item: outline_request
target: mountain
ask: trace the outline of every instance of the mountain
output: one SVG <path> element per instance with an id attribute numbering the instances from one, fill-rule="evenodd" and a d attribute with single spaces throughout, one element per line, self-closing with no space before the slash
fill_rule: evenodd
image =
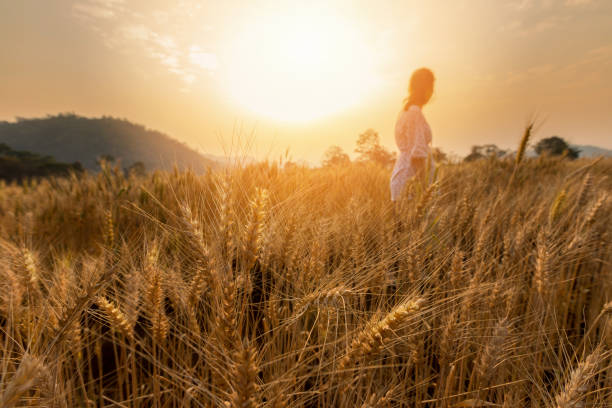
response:
<path id="1" fill-rule="evenodd" d="M 580 157 L 597 157 L 599 156 L 612 157 L 612 150 L 599 147 L 590 145 L 572 145 L 571 147 L 575 148 L 580 150 Z"/>
<path id="2" fill-rule="evenodd" d="M 125 120 L 111 117 L 90 118 L 69 114 L 60 115 L 29 119 L 19 118 L 14 122 L 0 122 L 0 142 L 5 144 L 16 150 L 22 150 L 51 157 L 60 162 L 80 162 L 84 168 L 91 170 L 99 169 L 97 162 L 101 156 L 110 156 L 121 161 L 122 167 L 128 167 L 138 162 L 142 162 L 147 170 L 158 169 L 171 169 L 175 163 L 181 168 L 191 168 L 199 173 L 210 167 L 217 167 L 219 163 L 203 156 L 195 150 L 165 134 Z"/>

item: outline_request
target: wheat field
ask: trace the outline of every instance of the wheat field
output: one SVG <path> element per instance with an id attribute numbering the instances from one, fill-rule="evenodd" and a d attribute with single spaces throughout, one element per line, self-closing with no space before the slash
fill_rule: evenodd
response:
<path id="1" fill-rule="evenodd" d="M 142 407 L 595 407 L 612 406 L 612 201 L 612 160 L 525 159 L 520 162 L 492 158 L 470 163 L 441 164 L 435 182 L 425 189 L 413 180 L 399 205 L 389 201 L 389 170 L 366 162 L 331 168 L 310 168 L 263 163 L 197 174 L 187 171 L 159 172 L 137 177 L 106 165 L 100 173 L 0 186 L 0 406 L 86 407 L 91 406 Z"/>

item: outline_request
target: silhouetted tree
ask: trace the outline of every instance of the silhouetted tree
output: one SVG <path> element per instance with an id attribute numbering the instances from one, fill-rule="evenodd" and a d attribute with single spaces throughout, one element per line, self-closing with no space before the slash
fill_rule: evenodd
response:
<path id="1" fill-rule="evenodd" d="M 138 162 L 135 162 L 127 168 L 127 172 L 139 176 L 145 175 L 146 173 L 146 169 L 145 164 L 140 161 L 136 161 Z"/>
<path id="2" fill-rule="evenodd" d="M 431 148 L 431 152 L 433 159 L 436 163 L 440 163 L 444 162 L 448 160 L 447 154 L 440 149 L 442 148 L 436 147 Z"/>
<path id="3" fill-rule="evenodd" d="M 507 151 L 499 148 L 496 144 L 486 144 L 484 145 L 475 145 L 471 147 L 471 151 L 469 155 L 464 158 L 464 161 L 468 162 L 476 160 L 487 157 L 495 156 L 496 157 L 501 157 L 507 154 Z"/>
<path id="4" fill-rule="evenodd" d="M 333 166 L 341 166 L 349 164 L 350 160 L 349 156 L 345 153 L 341 147 L 335 145 L 328 148 L 324 155 L 323 163 L 322 163 L 324 167 Z"/>
<path id="5" fill-rule="evenodd" d="M 358 159 L 360 161 L 372 161 L 380 164 L 384 166 L 392 165 L 395 159 L 394 154 L 390 153 L 387 149 L 380 145 L 380 139 L 378 134 L 374 129 L 369 129 L 359 135 L 355 152 L 359 154 Z"/>
<path id="6" fill-rule="evenodd" d="M 97 161 L 99 166 L 103 162 L 105 162 L 109 164 L 113 164 L 115 161 L 115 157 L 109 154 L 103 154 L 99 156 Z"/>
<path id="7" fill-rule="evenodd" d="M 541 139 L 535 146 L 535 150 L 538 155 L 548 155 L 553 156 L 566 155 L 569 159 L 574 159 L 579 158 L 580 150 L 570 147 L 565 140 L 557 136 L 552 136 L 552 137 Z"/>
<path id="8" fill-rule="evenodd" d="M 25 151 L 15 151 L 5 144 L 0 143 L 0 179 L 8 181 L 16 181 L 20 182 L 27 179 L 54 176 L 65 176 L 73 172 L 80 173 L 83 169 L 82 165 L 78 162 L 70 164 L 58 162 L 53 158 L 49 156 L 44 156 Z"/>

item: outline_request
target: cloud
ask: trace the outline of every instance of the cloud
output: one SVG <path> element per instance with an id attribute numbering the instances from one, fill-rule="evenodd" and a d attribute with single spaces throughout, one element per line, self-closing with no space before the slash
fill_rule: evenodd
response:
<path id="1" fill-rule="evenodd" d="M 144 53 L 146 57 L 155 61 L 168 72 L 178 77 L 186 85 L 191 85 L 204 73 L 212 73 L 219 66 L 216 54 L 205 50 L 202 44 L 193 44 L 193 38 L 181 35 L 186 19 L 196 18 L 195 13 L 200 10 L 201 4 L 185 0 L 179 2 L 182 7 L 171 7 L 145 11 L 136 9 L 124 0 L 78 0 L 72 5 L 72 14 L 100 36 L 104 44 L 109 48 L 127 55 L 135 55 Z M 210 31 L 211 27 L 207 25 L 203 31 Z"/>
<path id="2" fill-rule="evenodd" d="M 559 70 L 558 68 L 551 64 L 546 63 L 544 64 L 534 65 L 526 69 L 519 71 L 511 71 L 506 73 L 504 79 L 506 83 L 510 84 L 514 84 L 524 82 L 530 80 L 536 80 L 552 74 Z"/>
<path id="3" fill-rule="evenodd" d="M 556 16 L 552 15 L 554 16 L 549 16 L 542 19 L 538 21 L 531 27 L 526 29 L 527 32 L 542 32 L 559 27 L 568 22 L 570 18 L 566 16 Z"/>
<path id="4" fill-rule="evenodd" d="M 125 38 L 129 40 L 142 41 L 147 41 L 152 34 L 150 29 L 143 25 L 132 25 L 126 26 L 121 28 L 120 30 Z"/>
<path id="5" fill-rule="evenodd" d="M 189 53 L 189 58 L 192 63 L 197 66 L 203 69 L 211 71 L 217 70 L 218 62 L 216 55 L 211 53 L 203 52 L 200 46 L 196 45 L 191 45 Z"/>
<path id="6" fill-rule="evenodd" d="M 565 3 L 568 6 L 575 6 L 588 5 L 593 3 L 595 1 L 591 0 L 566 0 Z"/>
<path id="7" fill-rule="evenodd" d="M 110 19 L 115 17 L 124 10 L 124 0 L 86 0 L 73 4 L 72 9 L 73 15 L 78 18 L 86 20 L 105 19 Z"/>
<path id="8" fill-rule="evenodd" d="M 573 62 L 568 64 L 556 64 L 546 63 L 533 65 L 524 69 L 511 71 L 505 73 L 501 77 L 505 83 L 514 85 L 531 81 L 553 81 L 557 84 L 565 84 L 562 86 L 571 87 L 581 86 L 600 77 L 603 78 L 605 74 L 612 66 L 612 45 L 604 45 L 586 51 Z"/>
<path id="9" fill-rule="evenodd" d="M 505 25 L 500 27 L 498 31 L 507 32 L 522 37 L 529 36 L 536 33 L 540 33 L 562 27 L 571 20 L 571 16 L 551 15 L 538 18 L 520 19 L 514 20 Z"/>
<path id="10" fill-rule="evenodd" d="M 115 16 L 115 13 L 110 9 L 91 4 L 76 4 L 73 8 L 74 14 L 80 17 L 85 18 L 111 18 Z"/>
<path id="11" fill-rule="evenodd" d="M 544 9 L 548 9 L 555 5 L 556 0 L 513 0 L 508 3 L 510 7 L 518 11 L 524 11 L 537 8 Z"/>

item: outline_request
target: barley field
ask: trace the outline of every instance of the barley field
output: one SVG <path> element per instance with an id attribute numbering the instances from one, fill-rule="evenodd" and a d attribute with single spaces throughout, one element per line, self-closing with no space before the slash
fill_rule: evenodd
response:
<path id="1" fill-rule="evenodd" d="M 92 406 L 149 407 L 597 407 L 612 406 L 612 199 L 612 160 L 541 158 L 516 161 L 491 158 L 470 163 L 448 163 L 438 167 L 435 183 L 425 188 L 413 180 L 399 205 L 389 201 L 389 169 L 362 162 L 343 167 L 313 168 L 263 163 L 197 174 L 187 171 L 158 172 L 136 177 L 106 165 L 100 173 L 0 186 L 0 406 L 88 407 Z"/>

